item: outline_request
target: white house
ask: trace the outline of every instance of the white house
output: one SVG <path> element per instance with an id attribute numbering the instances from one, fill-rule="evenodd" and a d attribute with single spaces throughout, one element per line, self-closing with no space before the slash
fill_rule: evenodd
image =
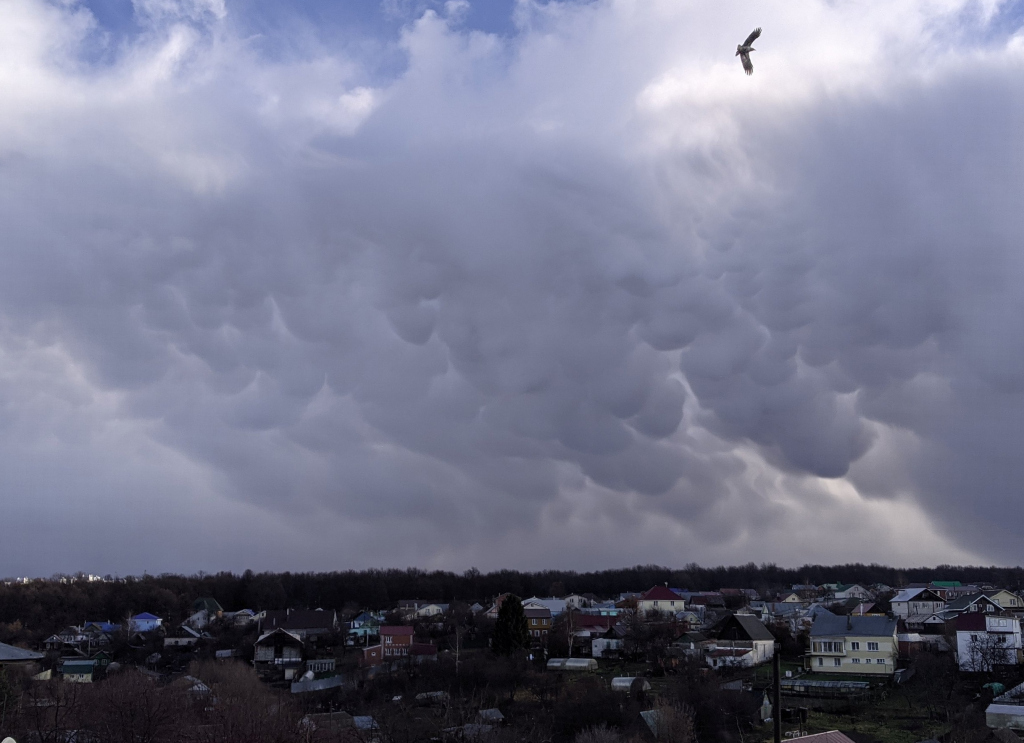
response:
<path id="1" fill-rule="evenodd" d="M 591 641 L 592 655 L 593 658 L 599 658 L 604 657 L 608 654 L 616 654 L 622 650 L 623 646 L 623 640 L 619 638 L 596 638 Z"/>
<path id="2" fill-rule="evenodd" d="M 829 584 L 828 588 L 832 593 L 834 599 L 838 601 L 844 601 L 851 598 L 862 599 L 869 599 L 873 598 L 871 592 L 859 585 L 855 584 Z"/>
<path id="3" fill-rule="evenodd" d="M 741 667 L 748 668 L 755 666 L 754 653 L 750 648 L 727 648 L 715 647 L 708 650 L 705 656 L 706 663 L 711 667 L 716 669 Z"/>
<path id="4" fill-rule="evenodd" d="M 640 615 L 646 615 L 657 612 L 675 614 L 685 609 L 685 600 L 679 595 L 665 586 L 655 586 L 644 593 L 637 602 L 637 610 Z"/>
<path id="5" fill-rule="evenodd" d="M 153 631 L 160 627 L 162 623 L 162 619 L 154 615 L 147 612 L 143 612 L 130 618 L 130 631 L 134 633 L 139 632 L 146 632 Z"/>
<path id="6" fill-rule="evenodd" d="M 449 604 L 435 603 L 430 603 L 420 607 L 414 612 L 413 616 L 420 618 L 423 618 L 439 616 L 448 611 Z"/>
<path id="7" fill-rule="evenodd" d="M 996 615 L 978 612 L 970 612 L 958 616 L 955 623 L 957 639 L 957 657 L 960 670 L 968 672 L 989 672 L 996 666 L 1020 664 L 1022 657 L 1022 642 L 1020 621 L 1017 617 Z"/>
<path id="8" fill-rule="evenodd" d="M 944 599 L 932 590 L 925 588 L 911 588 L 902 590 L 891 599 L 891 607 L 894 615 L 905 620 L 912 616 L 929 616 L 942 610 L 946 605 Z"/>
<path id="9" fill-rule="evenodd" d="M 774 655 L 775 638 L 761 622 L 752 615 L 746 614 L 737 614 L 726 617 L 713 628 L 715 636 L 713 647 L 708 654 L 708 662 L 713 668 L 728 665 L 750 667 L 769 661 Z"/>
<path id="10" fill-rule="evenodd" d="M 575 594 L 564 597 L 566 607 L 570 609 L 582 610 L 591 606 L 593 602 L 589 599 L 583 596 Z"/>

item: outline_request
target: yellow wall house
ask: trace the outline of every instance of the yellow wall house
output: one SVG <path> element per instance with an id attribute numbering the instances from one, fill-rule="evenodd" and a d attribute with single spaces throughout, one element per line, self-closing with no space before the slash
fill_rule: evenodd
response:
<path id="1" fill-rule="evenodd" d="M 985 596 L 993 601 L 1003 610 L 1018 611 L 1024 610 L 1024 599 L 1007 590 L 998 589 L 996 590 L 987 590 L 982 592 Z"/>
<path id="2" fill-rule="evenodd" d="M 805 667 L 812 672 L 838 674 L 863 675 L 892 675 L 895 671 L 898 651 L 897 630 L 897 620 L 882 616 L 838 616 L 823 610 L 816 616 L 810 632 L 810 646 L 805 659 Z"/>

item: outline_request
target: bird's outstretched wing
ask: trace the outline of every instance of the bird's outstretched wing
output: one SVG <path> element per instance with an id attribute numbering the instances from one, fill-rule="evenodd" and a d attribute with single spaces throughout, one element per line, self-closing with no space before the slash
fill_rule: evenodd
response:
<path id="1" fill-rule="evenodd" d="M 748 47 L 762 34 L 762 30 L 759 26 L 750 34 L 744 42 L 743 45 Z"/>
<path id="2" fill-rule="evenodd" d="M 744 70 L 747 75 L 751 75 L 753 72 L 753 66 L 748 53 L 744 52 L 740 54 L 741 62 Z"/>

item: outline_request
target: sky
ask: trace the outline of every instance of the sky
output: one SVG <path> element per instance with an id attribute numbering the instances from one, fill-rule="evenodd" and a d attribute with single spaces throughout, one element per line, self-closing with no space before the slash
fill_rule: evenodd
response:
<path id="1" fill-rule="evenodd" d="M 388 567 L 591 570 L 627 565 L 875 562 L 896 565 L 1021 564 L 1024 461 L 1024 3 L 1019 0 L 446 0 L 295 0 L 5 0 L 0 7 L 0 576 Z M 745 76 L 733 50 L 758 25 L 753 76 Z"/>

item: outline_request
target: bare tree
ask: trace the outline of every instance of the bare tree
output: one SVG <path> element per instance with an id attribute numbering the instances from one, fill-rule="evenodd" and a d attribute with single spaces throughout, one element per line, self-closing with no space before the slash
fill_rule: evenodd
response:
<path id="1" fill-rule="evenodd" d="M 967 653 L 965 658 L 961 658 L 960 663 L 961 669 L 970 672 L 992 672 L 996 667 L 1015 663 L 1015 650 L 1007 645 L 1005 635 L 986 632 L 973 633 L 967 645 Z"/>
<path id="2" fill-rule="evenodd" d="M 674 743 L 696 743 L 697 739 L 695 734 L 693 710 L 683 704 L 663 704 L 656 707 L 656 727 L 655 736 L 656 740 Z"/>
<path id="3" fill-rule="evenodd" d="M 85 715 L 88 727 L 105 743 L 162 743 L 180 740 L 186 717 L 186 698 L 184 692 L 173 686 L 158 687 L 154 680 L 136 671 L 126 671 L 88 689 Z"/>
<path id="4" fill-rule="evenodd" d="M 76 731 L 82 728 L 82 720 L 84 685 L 72 683 L 64 683 L 55 679 L 45 682 L 32 684 L 24 695 L 22 701 L 22 727 L 28 735 L 39 743 L 63 743 Z"/>
<path id="5" fill-rule="evenodd" d="M 595 727 L 589 728 L 577 734 L 573 743 L 622 743 L 623 739 L 622 735 L 617 731 L 610 728 L 605 725 L 601 725 Z"/>

